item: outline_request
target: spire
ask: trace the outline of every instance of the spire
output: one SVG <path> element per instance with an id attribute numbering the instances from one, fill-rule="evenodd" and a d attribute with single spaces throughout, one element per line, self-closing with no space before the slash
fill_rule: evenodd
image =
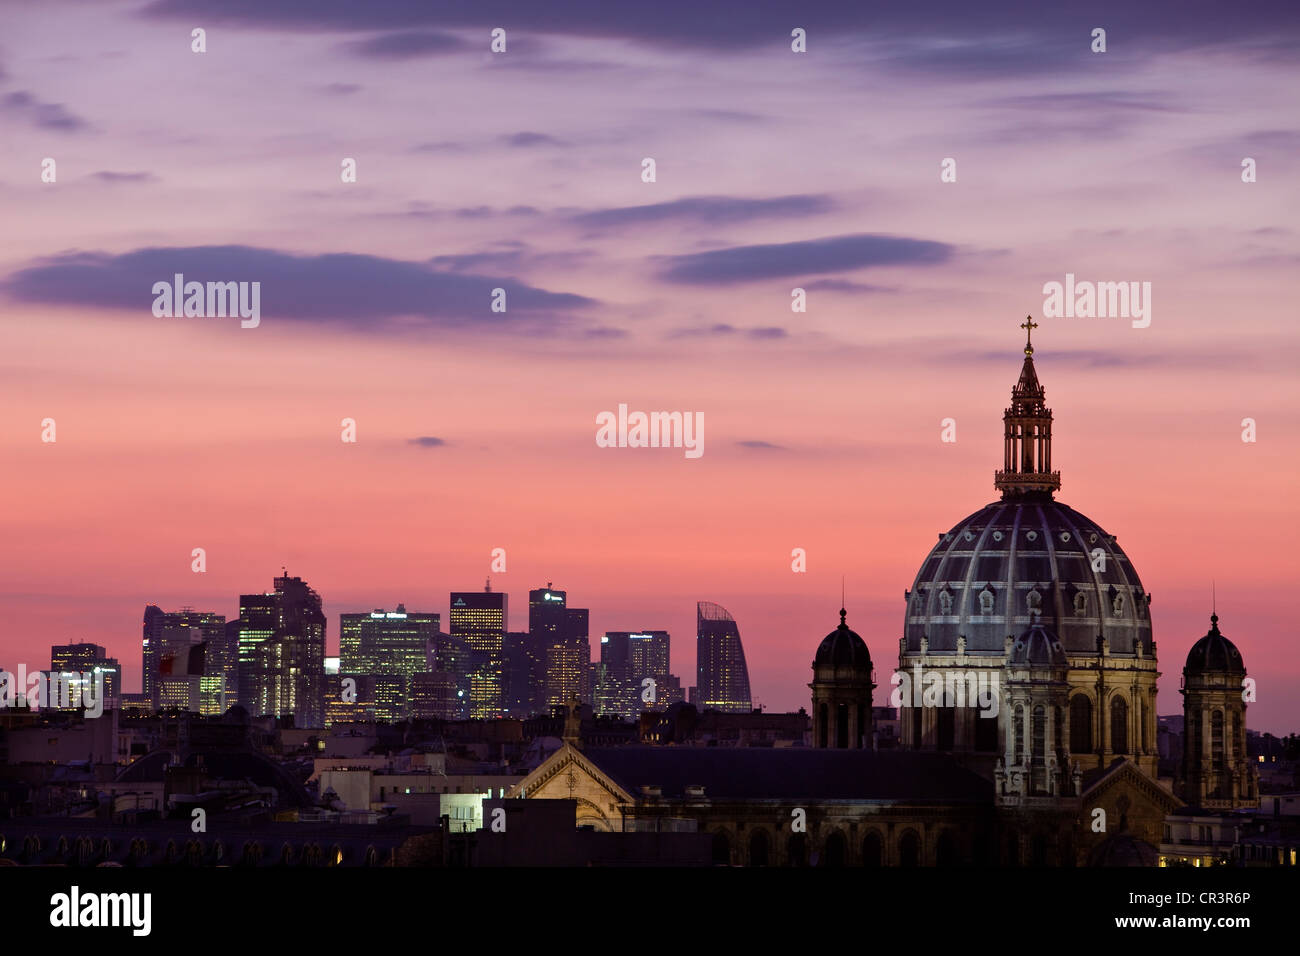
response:
<path id="1" fill-rule="evenodd" d="M 995 473 L 995 487 L 1002 491 L 1003 500 L 1030 497 L 1050 497 L 1060 486 L 1060 473 L 1051 471 L 1051 435 L 1052 413 L 1045 405 L 1045 390 L 1038 379 L 1033 361 L 1032 330 L 1039 326 L 1028 316 L 1021 326 L 1027 333 L 1022 369 L 1018 380 L 1011 393 L 1011 405 L 1004 411 L 1004 468 Z"/>

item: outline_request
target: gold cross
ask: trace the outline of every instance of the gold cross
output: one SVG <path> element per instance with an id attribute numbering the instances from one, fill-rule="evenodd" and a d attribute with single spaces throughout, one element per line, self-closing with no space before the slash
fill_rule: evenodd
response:
<path id="1" fill-rule="evenodd" d="M 1026 328 L 1028 334 L 1031 334 L 1033 328 L 1038 327 L 1038 324 L 1033 322 L 1031 316 L 1027 316 L 1026 321 L 1019 326 L 1022 328 Z"/>

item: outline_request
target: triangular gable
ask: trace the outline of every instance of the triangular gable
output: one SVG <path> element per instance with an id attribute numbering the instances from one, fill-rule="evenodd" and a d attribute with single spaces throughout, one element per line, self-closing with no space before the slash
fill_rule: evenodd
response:
<path id="1" fill-rule="evenodd" d="M 1182 801 L 1162 783 L 1142 772 L 1129 759 L 1125 758 L 1109 766 L 1102 774 L 1084 788 L 1081 799 L 1085 804 L 1098 802 L 1107 791 L 1122 784 L 1141 793 L 1154 804 L 1162 806 L 1166 814 L 1184 805 Z"/>
<path id="2" fill-rule="evenodd" d="M 566 770 L 572 768 L 581 771 L 594 783 L 609 794 L 613 801 L 620 804 L 629 804 L 633 802 L 632 796 L 567 741 L 562 747 L 544 761 L 521 781 L 509 788 L 508 796 L 530 798 L 547 790 L 546 784 L 564 775 Z M 551 798 L 565 797 L 568 793 L 548 793 Z"/>

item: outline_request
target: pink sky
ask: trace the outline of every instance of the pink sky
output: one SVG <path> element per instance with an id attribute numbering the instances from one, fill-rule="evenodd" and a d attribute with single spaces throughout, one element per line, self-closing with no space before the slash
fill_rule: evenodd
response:
<path id="1" fill-rule="evenodd" d="M 236 614 L 237 594 L 267 589 L 283 564 L 323 594 L 335 648 L 339 613 L 398 604 L 446 613 L 448 591 L 481 587 L 493 548 L 506 548 L 513 629 L 526 627 L 526 590 L 552 581 L 591 614 L 591 630 L 670 629 L 674 671 L 693 684 L 694 601 L 718 601 L 739 621 L 756 699 L 770 710 L 805 706 L 813 650 L 837 621 L 841 574 L 847 577 L 849 622 L 869 643 L 883 704 L 902 626 L 903 595 L 937 535 L 993 498 L 1004 406 L 1019 369 L 1025 314 L 1038 317 L 1036 364 L 1056 416 L 1054 462 L 1064 474 L 1060 498 L 1117 536 L 1152 596 L 1162 714 L 1181 711 L 1176 682 L 1188 647 L 1207 630 L 1213 580 L 1223 632 L 1238 645 L 1259 687 L 1250 727 L 1289 733 L 1300 723 L 1300 675 L 1291 623 L 1297 516 L 1297 97 L 1292 68 L 1245 42 L 1204 48 L 1122 36 L 1112 60 L 1079 58 L 1060 70 L 927 72 L 868 39 L 838 33 L 801 59 L 782 44 L 711 51 L 614 35 L 520 34 L 514 61 L 487 54 L 484 30 L 452 30 L 468 49 L 430 56 L 365 56 L 347 45 L 372 34 L 210 22 L 207 54 L 189 53 L 190 19 L 132 17 L 138 4 L 73 5 L 62 19 L 40 9 L 0 9 L 0 329 L 0 446 L 5 460 L 0 535 L 0 665 L 48 666 L 49 644 L 84 639 L 109 646 L 137 685 L 141 612 L 146 602 Z M 270 254 L 306 256 L 360 254 L 388 264 L 432 263 L 436 278 L 478 276 L 595 301 L 508 317 L 441 310 L 386 315 L 392 284 L 375 279 L 372 317 L 319 318 L 288 307 L 296 292 Z M 153 318 L 147 275 L 136 302 L 107 286 L 137 249 L 248 246 L 266 274 L 193 276 L 264 282 L 260 328 L 221 318 Z M 943 244 L 946 258 L 697 282 L 672 279 L 672 268 L 710 251 L 795 243 L 861 234 Z M 619 406 L 704 412 L 706 453 L 596 447 L 595 415 Z M 1042 318 L 1042 286 L 1070 272 L 1084 280 L 1152 282 L 1153 320 Z M 29 280 L 70 251 L 100 254 L 81 290 L 34 294 Z M 702 196 L 741 200 L 734 216 L 685 202 Z M 339 182 L 341 158 L 357 158 L 359 182 Z M 57 159 L 58 183 L 40 183 L 41 158 Z M 790 312 L 794 286 L 809 288 L 808 312 Z M 358 421 L 358 444 L 338 440 L 343 417 Z M 958 182 L 938 181 L 943 157 L 957 158 Z M 808 574 L 790 572 L 793 547 L 808 550 Z M 1243 156 L 1258 160 L 1259 182 L 1241 183 Z M 192 548 L 207 549 L 208 572 L 190 572 Z M 42 418 L 57 420 L 57 444 L 40 442 Z M 940 442 L 941 419 L 957 420 L 957 443 Z M 658 182 L 640 181 L 644 156 L 658 161 Z M 1258 442 L 1240 440 L 1245 417 L 1257 420 Z"/>

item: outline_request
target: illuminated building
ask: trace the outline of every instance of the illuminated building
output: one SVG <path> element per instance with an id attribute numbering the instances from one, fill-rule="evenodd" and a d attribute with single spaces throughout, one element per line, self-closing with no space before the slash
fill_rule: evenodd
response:
<path id="1" fill-rule="evenodd" d="M 670 634 L 661 630 L 643 630 L 638 632 L 610 631 L 601 637 L 600 661 L 603 666 L 605 693 L 601 705 L 605 708 L 597 712 L 634 716 L 649 710 L 663 710 L 680 698 L 680 681 L 669 673 Z"/>
<path id="2" fill-rule="evenodd" d="M 430 670 L 430 658 L 439 629 L 440 615 L 436 613 L 408 612 L 400 603 L 395 611 L 378 610 L 357 614 L 341 614 L 340 619 L 340 673 L 346 676 L 366 676 L 372 679 L 374 690 L 375 718 L 384 721 L 398 721 L 406 718 L 410 711 L 410 683 L 413 676 Z"/>
<path id="3" fill-rule="evenodd" d="M 324 727 L 326 690 L 324 667 L 324 655 L 326 624 L 319 595 L 301 579 L 286 575 L 274 579 L 275 591 L 259 595 L 242 595 L 240 599 L 239 675 L 240 703 L 253 715 L 292 716 L 297 728 Z"/>
<path id="4" fill-rule="evenodd" d="M 51 647 L 51 670 L 57 673 L 96 674 L 102 676 L 105 702 L 119 700 L 121 693 L 121 666 L 117 659 L 109 657 L 105 647 L 90 643 L 63 644 Z"/>
<path id="5" fill-rule="evenodd" d="M 468 685 L 468 717 L 475 719 L 492 719 L 500 716 L 503 708 L 503 644 L 508 618 L 508 596 L 504 593 L 491 591 L 490 581 L 483 592 L 452 592 L 450 596 L 449 630 L 452 638 L 463 640 L 469 649 Z"/>
<path id="6" fill-rule="evenodd" d="M 235 702 L 238 663 L 236 645 L 232 643 L 225 616 L 210 612 L 199 612 L 187 607 L 178 612 L 166 612 L 154 604 L 145 608 L 142 646 L 143 690 L 153 708 L 190 710 L 207 714 L 220 714 Z M 188 664 L 172 669 L 172 681 L 164 704 L 159 689 L 161 671 L 167 659 L 183 659 L 187 662 L 190 648 L 205 643 L 203 674 L 197 675 L 182 674 Z M 177 681 L 182 677 L 196 676 L 196 681 Z"/>
<path id="7" fill-rule="evenodd" d="M 567 592 L 553 588 L 549 582 L 547 587 L 529 591 L 529 630 L 534 650 L 544 663 L 543 675 L 535 708 L 549 710 L 564 705 L 575 695 L 582 701 L 590 700 L 590 646 L 588 634 L 589 610 L 567 607 Z"/>
<path id="8" fill-rule="evenodd" d="M 697 605 L 697 664 L 696 705 L 701 710 L 717 710 L 723 712 L 744 713 L 752 711 L 750 685 L 745 656 L 737 624 L 727 610 L 712 602 L 700 601 Z"/>

